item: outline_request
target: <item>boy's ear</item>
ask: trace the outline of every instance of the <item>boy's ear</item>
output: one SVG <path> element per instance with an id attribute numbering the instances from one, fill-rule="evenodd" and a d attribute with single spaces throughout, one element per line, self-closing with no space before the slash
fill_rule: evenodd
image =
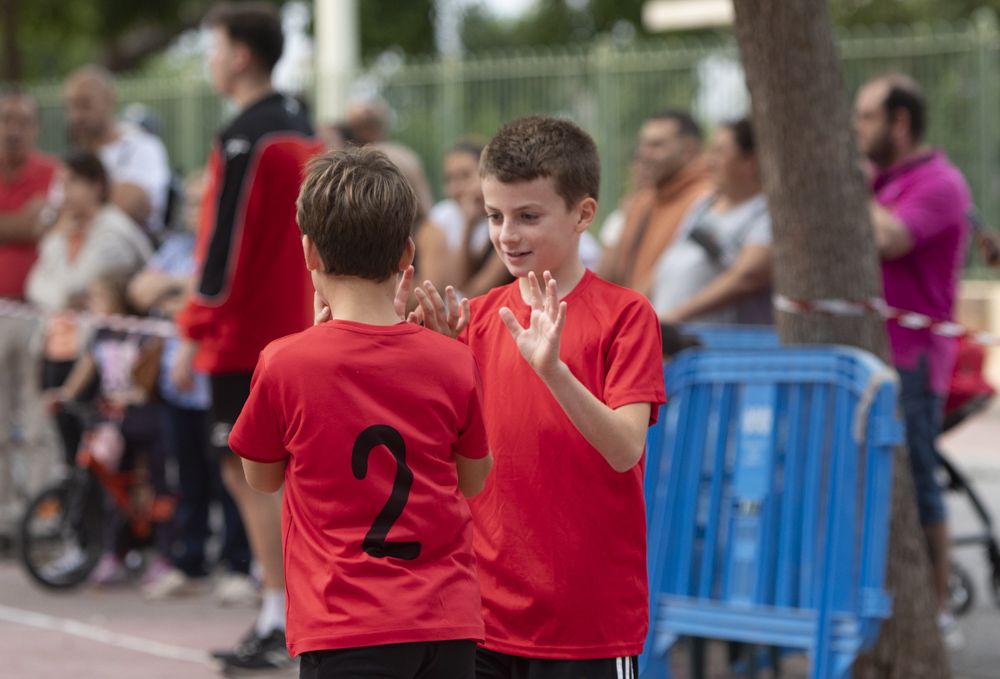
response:
<path id="1" fill-rule="evenodd" d="M 317 271 L 321 273 L 325 271 L 325 266 L 319 253 L 315 245 L 308 235 L 302 234 L 302 245 L 306 266 L 309 271 Z"/>
<path id="2" fill-rule="evenodd" d="M 412 237 L 408 237 L 404 250 L 399 262 L 399 266 L 398 270 L 401 272 L 406 270 L 414 261 L 416 248 L 415 243 Z"/>
<path id="3" fill-rule="evenodd" d="M 581 200 L 578 206 L 579 214 L 579 219 L 576 228 L 577 233 L 582 233 L 590 227 L 596 217 L 598 209 L 598 201 L 589 195 Z"/>

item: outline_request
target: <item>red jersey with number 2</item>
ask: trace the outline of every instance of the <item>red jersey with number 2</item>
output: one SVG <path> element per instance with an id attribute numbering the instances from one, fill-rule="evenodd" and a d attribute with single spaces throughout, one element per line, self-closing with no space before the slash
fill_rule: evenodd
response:
<path id="1" fill-rule="evenodd" d="M 230 435 L 230 447 L 244 458 L 263 463 L 287 461 L 282 519 L 287 598 L 287 639 L 290 653 L 402 643 L 483 638 L 481 603 L 473 549 L 470 511 L 457 486 L 456 454 L 477 460 L 489 453 L 481 411 L 480 377 L 472 353 L 461 344 L 413 324 L 378 326 L 334 320 L 269 344 L 260 355 L 248 399 Z"/>

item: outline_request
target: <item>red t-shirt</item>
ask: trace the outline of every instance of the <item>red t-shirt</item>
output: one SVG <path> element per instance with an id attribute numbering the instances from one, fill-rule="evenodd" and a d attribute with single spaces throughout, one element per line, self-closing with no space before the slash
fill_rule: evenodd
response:
<path id="1" fill-rule="evenodd" d="M 458 490 L 455 453 L 474 460 L 489 453 L 481 408 L 481 390 L 478 369 L 470 351 L 459 343 L 414 325 L 374 326 L 344 321 L 332 321 L 271 343 L 261 354 L 248 399 L 230 435 L 230 448 L 245 458 L 263 463 L 287 460 L 282 522 L 287 598 L 287 641 L 291 653 L 400 643 L 483 638 L 483 625 L 469 506 Z"/>
<path id="2" fill-rule="evenodd" d="M 485 419 L 495 465 L 483 491 L 471 500 L 486 627 L 486 649 L 524 657 L 563 659 L 608 658 L 640 654 L 648 627 L 648 600 L 643 472 L 644 462 L 620 474 L 584 439 L 539 377 L 521 355 L 497 311 L 508 306 L 524 327 L 531 313 L 515 282 L 473 300 L 470 326 L 463 335 L 483 369 Z M 659 322 L 648 300 L 636 292 L 609 283 L 589 272 L 565 298 L 568 306 L 560 353 L 574 375 L 599 399 L 613 409 L 631 403 L 651 403 L 651 424 L 665 399 Z"/>
<path id="3" fill-rule="evenodd" d="M 0 214 L 16 213 L 35 197 L 45 199 L 59 164 L 55 158 L 40 152 L 32 152 L 18 173 L 9 180 L 0 174 Z M 20 299 L 24 298 L 24 287 L 27 276 L 37 257 L 37 243 L 0 243 L 0 297 Z"/>

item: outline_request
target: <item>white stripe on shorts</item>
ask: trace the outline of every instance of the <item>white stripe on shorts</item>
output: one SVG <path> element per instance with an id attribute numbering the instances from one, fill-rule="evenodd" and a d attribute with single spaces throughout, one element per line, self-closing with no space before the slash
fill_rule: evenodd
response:
<path id="1" fill-rule="evenodd" d="M 623 659 L 620 657 L 616 659 L 617 679 L 624 679 L 623 668 Z"/>

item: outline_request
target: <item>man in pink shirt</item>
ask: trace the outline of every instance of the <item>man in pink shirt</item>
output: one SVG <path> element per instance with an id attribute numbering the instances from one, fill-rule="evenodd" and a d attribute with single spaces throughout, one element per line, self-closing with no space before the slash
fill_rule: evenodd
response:
<path id="1" fill-rule="evenodd" d="M 971 203 L 970 192 L 961 172 L 939 151 L 927 147 L 923 141 L 926 119 L 926 103 L 917 83 L 905 75 L 887 75 L 868 82 L 859 91 L 855 100 L 854 125 L 860 150 L 873 168 L 871 216 L 882 265 L 885 300 L 891 306 L 924 314 L 936 320 L 952 320 L 969 232 L 967 217 Z M 893 360 L 900 374 L 903 409 L 921 522 L 926 532 L 940 610 L 939 622 L 947 644 L 953 648 L 961 644 L 960 631 L 948 610 L 949 540 L 942 490 L 934 474 L 938 466 L 935 440 L 940 431 L 943 405 L 955 359 L 956 341 L 921 329 L 909 329 L 890 322 L 888 330 Z"/>
<path id="2" fill-rule="evenodd" d="M 59 165 L 55 159 L 34 149 L 38 128 L 36 103 L 28 96 L 17 92 L 0 93 L 0 298 L 23 300 L 26 277 L 37 256 L 37 244 L 46 226 L 46 199 Z M 52 460 L 43 455 L 43 436 L 45 424 L 36 380 L 38 357 L 31 350 L 36 324 L 23 319 L 0 317 L 0 535 L 9 537 L 20 508 L 17 496 L 30 492 L 31 488 L 15 488 L 12 459 L 15 450 L 22 450 L 28 485 L 41 484 Z"/>

